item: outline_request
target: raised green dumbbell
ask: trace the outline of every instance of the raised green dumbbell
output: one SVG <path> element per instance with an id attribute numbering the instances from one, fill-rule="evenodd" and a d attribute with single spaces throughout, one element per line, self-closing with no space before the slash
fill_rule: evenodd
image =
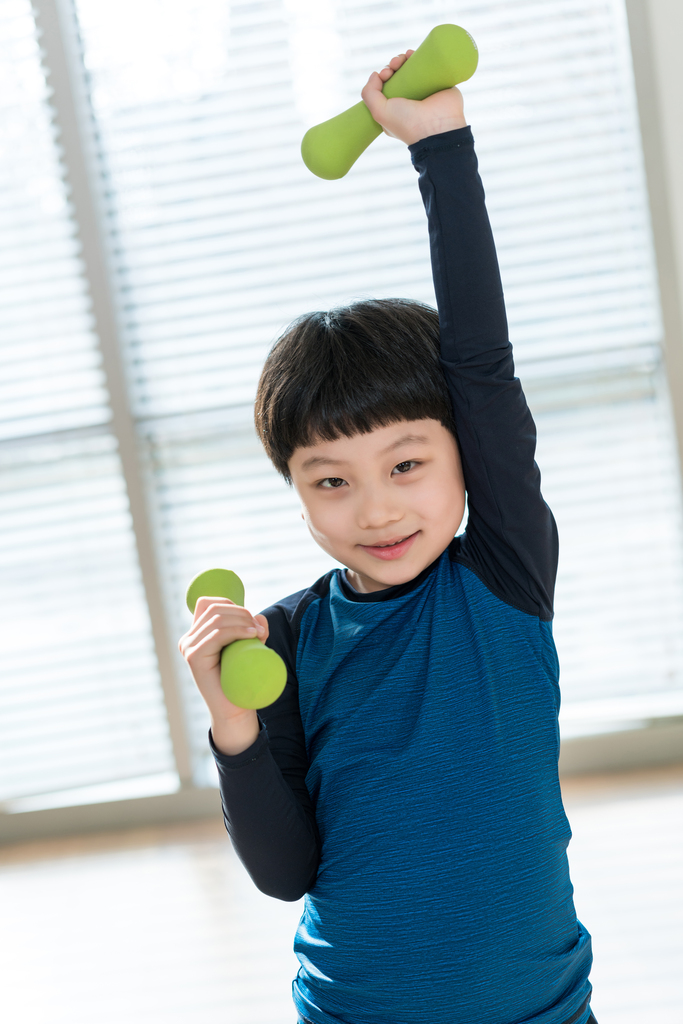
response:
<path id="1" fill-rule="evenodd" d="M 286 667 L 281 657 L 256 638 L 235 640 L 221 651 L 221 687 L 227 699 L 237 706 L 247 709 L 263 708 L 273 703 L 281 694 L 285 686 L 287 674 Z M 233 571 L 217 568 L 200 573 L 191 581 L 186 594 L 187 606 L 193 615 L 199 596 L 227 598 L 237 605 L 244 605 L 244 587 L 239 577 Z"/>
<path id="2" fill-rule="evenodd" d="M 449 23 L 434 28 L 406 62 L 385 84 L 382 91 L 387 98 L 399 97 L 416 100 L 421 100 L 436 92 L 449 88 L 470 78 L 477 68 L 478 52 L 474 40 L 463 28 Z M 301 148 L 304 163 L 317 176 L 327 179 L 336 179 L 345 175 L 364 150 L 381 134 L 382 128 L 372 117 L 365 103 L 361 101 L 346 111 L 310 129 L 303 138 Z"/>

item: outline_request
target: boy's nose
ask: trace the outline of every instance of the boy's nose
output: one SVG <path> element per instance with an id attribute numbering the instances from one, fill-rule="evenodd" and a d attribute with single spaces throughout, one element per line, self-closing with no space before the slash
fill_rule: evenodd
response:
<path id="1" fill-rule="evenodd" d="M 403 516 L 403 512 L 389 494 L 373 493 L 365 495 L 359 504 L 357 515 L 357 521 L 359 526 L 364 529 L 381 529 L 393 523 L 399 522 Z"/>

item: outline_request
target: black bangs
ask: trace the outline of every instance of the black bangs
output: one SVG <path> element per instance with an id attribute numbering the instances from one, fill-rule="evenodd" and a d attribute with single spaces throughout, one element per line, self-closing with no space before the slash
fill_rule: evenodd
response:
<path id="1" fill-rule="evenodd" d="M 291 483 L 288 463 L 295 449 L 326 440 L 364 433 L 403 420 L 436 419 L 455 434 L 449 395 L 439 361 L 439 322 L 437 312 L 426 305 L 402 299 L 364 300 L 326 312 L 311 312 L 297 319 L 275 343 L 264 365 L 257 392 L 255 411 L 256 429 L 271 461 L 284 478 Z"/>

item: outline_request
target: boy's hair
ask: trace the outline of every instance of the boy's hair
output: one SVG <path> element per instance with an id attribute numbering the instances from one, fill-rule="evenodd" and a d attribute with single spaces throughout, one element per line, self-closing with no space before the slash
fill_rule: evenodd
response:
<path id="1" fill-rule="evenodd" d="M 275 343 L 264 365 L 257 391 L 255 407 L 255 426 L 266 452 L 276 468 L 288 483 L 292 483 L 288 463 L 295 449 L 342 436 L 354 436 L 404 420 L 435 419 L 455 435 L 450 398 L 439 360 L 439 314 L 424 303 L 402 299 L 369 299 L 331 310 L 308 313 L 295 320 Z"/>

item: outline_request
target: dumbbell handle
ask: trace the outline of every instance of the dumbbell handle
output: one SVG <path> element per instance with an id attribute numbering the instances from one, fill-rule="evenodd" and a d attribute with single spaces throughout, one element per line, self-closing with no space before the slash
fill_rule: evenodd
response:
<path id="1" fill-rule="evenodd" d="M 277 653 L 263 644 L 259 639 L 236 639 L 221 651 L 221 687 L 227 699 L 238 707 L 256 709 L 268 706 L 278 698 L 284 689 L 287 674 L 285 664 Z M 199 574 L 190 582 L 185 600 L 190 611 L 193 615 L 199 596 L 223 597 L 240 606 L 244 605 L 244 587 L 239 577 L 232 570 L 212 569 Z"/>
<path id="2" fill-rule="evenodd" d="M 471 36 L 459 26 L 445 23 L 434 28 L 411 56 L 385 84 L 382 91 L 387 98 L 399 97 L 418 100 L 467 80 L 474 74 L 478 61 L 477 47 Z M 310 129 L 303 138 L 301 148 L 304 163 L 317 176 L 327 179 L 336 179 L 344 176 L 362 153 L 382 132 L 382 128 L 372 117 L 365 103 L 361 101 L 344 112 Z"/>

